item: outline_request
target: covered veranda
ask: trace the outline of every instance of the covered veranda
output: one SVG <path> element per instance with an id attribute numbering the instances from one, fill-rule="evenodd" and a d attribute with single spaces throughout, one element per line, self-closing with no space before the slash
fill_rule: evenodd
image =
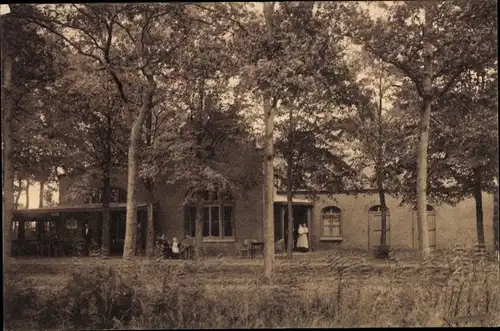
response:
<path id="1" fill-rule="evenodd" d="M 102 234 L 102 222 L 104 209 L 102 204 L 87 204 L 83 205 L 60 206 L 32 209 L 22 209 L 14 211 L 12 242 L 12 256 L 83 256 L 88 255 L 92 247 L 100 249 Z M 113 203 L 109 205 L 110 218 L 111 255 L 122 255 L 125 236 L 126 203 Z M 137 216 L 138 226 L 138 251 L 144 250 L 147 216 L 145 203 L 139 203 Z"/>

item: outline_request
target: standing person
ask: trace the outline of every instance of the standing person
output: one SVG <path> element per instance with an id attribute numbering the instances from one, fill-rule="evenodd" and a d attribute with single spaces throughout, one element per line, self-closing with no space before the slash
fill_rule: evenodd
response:
<path id="1" fill-rule="evenodd" d="M 298 232 L 297 247 L 300 251 L 304 252 L 308 251 L 309 247 L 308 240 L 308 229 L 306 225 L 307 224 L 300 224 L 299 227 Z"/>
<path id="2" fill-rule="evenodd" d="M 192 251 L 194 244 L 192 238 L 191 239 L 190 235 L 186 234 L 184 239 L 181 245 L 181 252 L 183 256 L 183 258 L 187 259 L 191 259 L 192 255 Z"/>
<path id="3" fill-rule="evenodd" d="M 180 254 L 179 248 L 179 244 L 176 237 L 174 237 L 172 243 L 172 254 L 174 259 L 178 259 L 179 257 L 179 252 Z"/>

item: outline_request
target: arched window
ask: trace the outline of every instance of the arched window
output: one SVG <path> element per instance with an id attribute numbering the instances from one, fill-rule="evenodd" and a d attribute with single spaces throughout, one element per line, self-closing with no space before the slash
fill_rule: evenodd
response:
<path id="1" fill-rule="evenodd" d="M 435 211 L 434 207 L 428 204 L 427 204 L 426 208 L 428 213 L 431 212 L 435 212 Z M 413 209 L 416 213 L 417 208 L 416 210 L 416 206 L 414 206 Z"/>
<path id="2" fill-rule="evenodd" d="M 341 210 L 337 207 L 331 206 L 323 209 L 321 215 L 321 237 L 325 239 L 341 239 Z"/>
<path id="3" fill-rule="evenodd" d="M 228 192 L 222 194 L 212 191 L 207 191 L 204 196 L 205 200 L 202 218 L 203 218 L 203 237 L 208 240 L 213 239 L 221 239 L 233 237 L 233 196 Z M 185 213 L 185 233 L 195 236 L 196 218 L 196 206 L 187 206 Z"/>
<path id="4" fill-rule="evenodd" d="M 369 212 L 377 213 L 381 213 L 382 209 L 381 205 L 377 205 L 373 206 L 369 208 Z M 390 213 L 389 209 L 386 206 L 386 215 L 389 215 Z"/>

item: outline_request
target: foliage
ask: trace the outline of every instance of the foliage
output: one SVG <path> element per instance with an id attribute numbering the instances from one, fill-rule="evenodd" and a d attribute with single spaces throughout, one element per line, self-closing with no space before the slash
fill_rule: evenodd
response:
<path id="1" fill-rule="evenodd" d="M 71 196 L 87 196 L 92 188 L 89 184 L 96 181 L 102 186 L 102 181 L 114 173 L 124 171 L 126 167 L 126 154 L 128 130 L 124 112 L 124 103 L 114 87 L 111 77 L 105 73 L 96 71 L 95 67 L 84 57 L 67 54 L 68 71 L 57 80 L 57 86 L 47 93 L 47 104 L 50 105 L 45 117 L 51 134 L 61 155 L 61 164 L 64 168 L 65 174 L 71 177 L 73 181 L 70 191 Z"/>
<path id="2" fill-rule="evenodd" d="M 485 325 L 496 325 L 498 321 L 500 290 L 496 281 L 495 262 L 468 251 L 456 249 L 444 251 L 421 263 L 394 260 L 379 264 L 357 255 L 342 256 L 334 254 L 321 258 L 314 264 L 296 260 L 278 265 L 272 279 L 265 281 L 256 273 L 257 265 L 246 265 L 240 260 L 223 260 L 201 266 L 197 272 L 191 273 L 181 264 L 158 265 L 140 262 L 132 264 L 120 263 L 111 267 L 66 264 L 60 263 L 51 267 L 60 269 L 55 275 L 45 274 L 47 268 L 30 269 L 28 265 L 12 266 L 19 269 L 18 279 L 7 278 L 5 326 L 14 329 L 26 329 L 27 320 L 32 328 L 58 328 L 71 329 L 94 328 L 201 328 L 322 327 L 442 326 L 447 317 L 487 314 L 492 317 Z M 65 275 L 69 278 L 59 286 L 51 286 L 45 289 L 35 287 L 36 283 L 26 283 L 22 278 L 39 273 L 36 279 L 51 283 L 50 278 Z M 72 277 L 69 269 L 75 269 Z M 17 270 L 8 270 L 8 275 Z"/>
<path id="3" fill-rule="evenodd" d="M 478 5 L 478 3 L 438 1 L 430 3 L 421 1 L 394 2 L 385 9 L 387 15 L 374 21 L 370 19 L 366 12 L 358 11 L 349 30 L 353 40 L 363 46 L 365 50 L 384 62 L 394 67 L 405 79 L 401 93 L 401 100 L 406 100 L 411 102 L 401 102 L 403 111 L 421 114 L 423 99 L 429 97 L 432 102 L 432 112 L 443 119 L 449 112 L 445 111 L 448 93 L 456 87 L 465 72 L 483 67 L 497 56 L 494 46 L 497 32 L 492 23 L 496 20 L 495 1 L 486 1 Z M 414 131 L 407 131 L 404 143 L 412 147 L 400 158 L 399 169 L 408 169 L 409 164 L 416 165 L 417 136 Z M 432 46 L 430 57 L 432 64 L 431 95 L 427 96 L 424 92 L 424 41 Z M 439 172 L 439 166 L 433 166 L 433 158 L 429 158 L 428 192 L 436 191 L 437 187 L 442 186 L 445 179 Z M 424 25 L 423 9 L 427 14 L 426 18 L 432 21 L 432 31 L 424 37 L 422 33 Z M 403 127 L 414 130 L 419 126 L 416 116 L 402 115 L 410 120 Z M 412 174 L 413 183 L 401 183 L 397 185 L 404 191 L 415 189 L 416 185 L 415 173 Z M 435 121 L 431 121 L 431 127 L 435 125 Z"/>
<path id="4" fill-rule="evenodd" d="M 13 116 L 10 125 L 13 131 L 13 163 L 16 177 L 22 179 L 55 180 L 55 168 L 58 164 L 60 155 L 53 151 L 53 139 L 48 133 L 48 129 L 43 120 L 43 107 L 40 103 L 40 96 L 53 85 L 55 79 L 64 69 L 58 58 L 58 53 L 61 48 L 61 44 L 49 36 L 43 35 L 38 27 L 23 20 L 22 15 L 37 15 L 38 9 L 31 6 L 21 5 L 12 5 L 10 14 L 2 18 L 2 36 L 5 40 L 2 45 L 3 50 L 14 54 L 12 96 L 14 105 Z"/>
<path id="5" fill-rule="evenodd" d="M 347 69 L 343 57 L 344 53 L 339 44 L 342 39 L 336 31 L 341 23 L 338 19 L 343 11 L 343 4 L 337 2 L 331 10 L 327 12 L 324 8 L 324 3 L 318 2 L 296 2 L 292 3 L 280 3 L 273 14 L 273 34 L 271 38 L 266 32 L 261 18 L 254 16 L 249 16 L 250 20 L 243 31 L 239 31 L 236 46 L 241 53 L 242 63 L 241 81 L 239 86 L 240 90 L 249 90 L 258 97 L 263 93 L 271 92 L 276 101 L 293 102 L 295 97 L 303 96 L 304 91 L 317 91 L 323 95 L 322 101 L 328 103 L 337 103 L 341 100 L 350 99 L 353 103 L 355 99 L 350 89 L 351 74 Z"/>
<path id="6" fill-rule="evenodd" d="M 185 44 L 184 52 L 191 55 L 178 61 L 177 77 L 172 80 L 167 100 L 163 104 L 165 111 L 164 119 L 166 126 L 164 130 L 158 130 L 154 142 L 144 151 L 145 160 L 141 176 L 151 178 L 162 178 L 169 183 L 182 182 L 186 184 L 187 193 L 186 202 L 193 202 L 199 195 L 208 190 L 244 191 L 252 185 L 248 179 L 255 174 L 255 168 L 239 171 L 245 169 L 244 164 L 251 160 L 244 154 L 253 149 L 243 116 L 246 106 L 241 98 L 233 93 L 230 84 L 236 73 L 237 65 L 232 45 L 234 41 L 227 33 L 239 28 L 237 24 L 226 19 L 223 12 L 233 10 L 238 11 L 238 5 L 214 6 L 195 6 L 191 12 L 192 25 L 190 32 L 190 41 Z M 215 18 L 222 13 L 222 20 L 216 23 Z M 237 150 L 242 153 L 238 158 L 232 150 Z"/>
<path id="7" fill-rule="evenodd" d="M 455 204 L 464 199 L 473 196 L 476 179 L 474 175 L 474 169 L 480 169 L 481 175 L 481 186 L 483 191 L 490 192 L 495 188 L 493 179 L 497 157 L 497 151 L 495 150 L 498 114 L 496 110 L 497 100 L 496 92 L 497 88 L 496 73 L 490 71 L 485 77 L 483 88 L 470 79 L 478 74 L 473 71 L 466 71 L 459 77 L 457 86 L 444 95 L 441 102 L 434 105 L 440 110 L 432 118 L 433 127 L 430 132 L 429 155 L 429 181 L 428 194 L 432 203 L 448 203 Z M 416 135 L 417 124 L 413 109 L 417 106 L 416 96 L 403 89 L 398 97 L 401 98 L 401 116 L 404 120 L 403 129 L 406 133 L 406 138 L 402 142 L 406 147 L 400 149 L 404 152 L 396 163 L 397 167 L 399 192 L 405 203 L 413 204 L 415 200 L 416 171 L 415 146 L 412 142 Z"/>
<path id="8" fill-rule="evenodd" d="M 495 50 L 491 43 L 496 37 L 496 31 L 491 23 L 496 19 L 495 1 L 486 1 L 482 4 L 459 1 L 454 2 L 442 1 L 437 1 L 425 7 L 434 25 L 432 34 L 425 37 L 426 41 L 432 44 L 433 48 L 432 56 L 433 62 L 433 99 L 438 99 L 456 84 L 458 78 L 465 70 L 478 67 L 495 57 Z M 367 17 L 367 13 L 359 13 L 358 20 L 352 20 L 351 34 L 354 40 L 364 46 L 365 50 L 395 67 L 412 82 L 419 96 L 423 96 L 423 52 L 422 33 L 423 22 L 422 11 L 425 5 L 426 1 L 402 1 L 393 4 L 386 9 L 386 15 L 375 22 Z"/>
<path id="9" fill-rule="evenodd" d="M 467 71 L 462 76 L 457 87 L 450 92 L 441 108 L 442 110 L 436 118 L 441 123 L 447 123 L 436 127 L 435 137 L 431 142 L 431 149 L 436 153 L 445 152 L 446 156 L 442 159 L 435 158 L 446 164 L 438 166 L 441 171 L 449 171 L 450 180 L 454 180 L 457 190 L 453 193 L 458 195 L 457 197 L 449 196 L 453 201 L 460 200 L 468 196 L 473 196 L 474 187 L 478 179 L 483 191 L 491 192 L 494 188 L 495 164 L 499 160 L 495 145 L 497 141 L 498 124 L 498 112 L 497 108 L 498 100 L 498 80 L 496 71 L 485 73 Z M 475 171 L 479 171 L 481 177 L 476 179 Z"/>
<path id="10" fill-rule="evenodd" d="M 351 150 L 350 158 L 352 162 L 352 167 L 359 172 L 358 186 L 365 188 L 377 187 L 381 191 L 397 191 L 399 187 L 398 178 L 398 162 L 403 152 L 399 146 L 404 139 L 407 132 L 400 130 L 400 125 L 405 122 L 401 115 L 401 111 L 396 103 L 396 96 L 399 86 L 397 82 L 402 78 L 382 62 L 376 60 L 369 54 L 361 51 L 358 61 L 365 61 L 365 68 L 361 78 L 358 83 L 363 94 L 358 107 L 340 120 L 340 127 L 344 129 L 347 142 L 345 146 Z M 381 182 L 377 182 L 378 176 L 382 177 Z"/>
<path id="11" fill-rule="evenodd" d="M 195 201 L 198 195 L 204 192 L 217 190 L 238 192 L 242 193 L 247 189 L 251 188 L 259 172 L 259 167 L 247 167 L 256 154 L 255 148 L 251 144 L 245 131 L 245 125 L 240 115 L 238 105 L 226 105 L 212 97 L 207 107 L 190 109 L 191 114 L 182 125 L 163 133 L 147 151 L 150 156 L 149 167 L 146 160 L 144 171 L 152 171 L 154 175 L 164 179 L 168 183 L 181 182 L 185 184 L 187 192 L 186 203 Z M 153 164 L 154 160 L 161 161 Z M 168 164 L 162 168 L 161 164 Z"/>
<path id="12" fill-rule="evenodd" d="M 311 123 L 311 116 L 300 109 L 293 109 L 292 122 L 286 120 L 277 123 L 278 135 L 275 145 L 278 158 L 276 163 L 275 180 L 279 188 L 286 188 L 287 179 L 290 175 L 292 192 L 302 188 L 315 193 L 320 190 L 342 190 L 354 175 L 353 169 L 343 160 L 347 157 L 342 145 L 342 130 L 335 130 L 334 120 L 318 120 Z M 315 114 L 318 118 L 321 114 Z"/>

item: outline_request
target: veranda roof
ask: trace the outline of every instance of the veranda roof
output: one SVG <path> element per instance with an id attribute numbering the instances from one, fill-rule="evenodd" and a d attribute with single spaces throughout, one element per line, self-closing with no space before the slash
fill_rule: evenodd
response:
<path id="1" fill-rule="evenodd" d="M 73 213 L 80 212 L 103 211 L 103 204 L 82 204 L 80 205 L 61 205 L 50 207 L 39 208 L 31 209 L 21 209 L 14 211 L 14 216 L 28 217 L 41 216 L 45 215 L 58 216 L 58 213 Z M 112 211 L 117 211 L 126 210 L 126 203 L 110 203 L 109 208 Z M 142 210 L 147 207 L 147 203 L 138 203 L 137 206 L 138 210 Z"/>
<path id="2" fill-rule="evenodd" d="M 292 201 L 293 201 L 293 205 L 314 205 L 314 202 L 310 200 L 307 199 L 303 199 L 294 197 Z M 287 204 L 287 199 L 286 195 L 282 195 L 274 193 L 274 203 L 277 204 Z"/>

